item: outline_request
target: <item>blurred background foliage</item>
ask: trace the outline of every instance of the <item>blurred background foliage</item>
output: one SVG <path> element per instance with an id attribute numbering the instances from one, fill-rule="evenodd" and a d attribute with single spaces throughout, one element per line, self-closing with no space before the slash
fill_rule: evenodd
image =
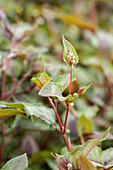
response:
<path id="1" fill-rule="evenodd" d="M 35 73 L 42 71 L 42 58 L 44 58 L 45 71 L 51 76 L 55 78 L 59 75 L 69 72 L 69 69 L 63 61 L 62 57 L 63 47 L 61 39 L 63 34 L 73 45 L 77 51 L 79 56 L 79 63 L 76 67 L 76 81 L 73 82 L 72 91 L 75 92 L 82 86 L 92 83 L 92 85 L 81 99 L 75 102 L 75 107 L 70 109 L 70 113 L 68 121 L 68 127 L 72 140 L 74 146 L 81 143 L 84 137 L 85 142 L 88 139 L 100 136 L 104 130 L 113 124 L 113 0 L 31 0 L 0 0 L 0 67 L 7 60 L 7 56 L 11 55 L 10 66 L 6 65 L 1 72 L 0 81 L 0 85 L 1 101 L 38 103 L 43 103 L 49 106 L 46 98 L 42 98 L 37 95 L 37 88 L 30 80 Z M 32 121 L 28 118 L 18 115 L 3 120 L 6 126 L 5 137 L 5 147 L 3 157 L 3 164 L 8 160 L 26 151 L 29 158 L 29 166 L 28 170 L 45 170 L 49 169 L 58 170 L 50 153 L 65 153 L 66 148 L 61 137 L 51 126 L 36 118 Z M 58 110 L 62 120 L 64 120 L 65 108 L 64 103 L 59 103 Z M 113 147 L 112 140 L 101 143 L 101 148 L 105 149 L 109 147 Z M 5 94 L 3 94 L 2 83 L 5 83 Z M 69 89 L 67 88 L 63 95 L 67 95 Z M 109 134 L 108 138 L 113 139 L 112 135 Z M 113 133 L 113 129 L 111 129 L 111 133 Z"/>

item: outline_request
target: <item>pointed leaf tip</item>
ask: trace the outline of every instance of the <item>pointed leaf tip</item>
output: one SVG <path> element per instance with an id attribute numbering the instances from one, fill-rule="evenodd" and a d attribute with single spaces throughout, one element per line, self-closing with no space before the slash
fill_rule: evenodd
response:
<path id="1" fill-rule="evenodd" d="M 76 95 L 76 93 L 75 92 L 75 96 L 78 95 L 79 96 L 84 95 L 86 91 L 92 84 L 93 83 L 89 84 L 88 86 L 84 86 L 79 89 Z"/>

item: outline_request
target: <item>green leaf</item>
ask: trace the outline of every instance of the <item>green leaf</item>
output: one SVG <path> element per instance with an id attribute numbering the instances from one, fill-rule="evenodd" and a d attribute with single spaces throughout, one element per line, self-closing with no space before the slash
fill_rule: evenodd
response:
<path id="1" fill-rule="evenodd" d="M 103 134 L 105 135 L 103 135 L 99 138 L 88 140 L 83 146 L 82 151 L 85 157 L 86 156 L 87 156 L 92 149 L 98 144 L 103 141 L 106 140 L 107 136 L 109 132 L 110 128 L 108 128 L 108 130 Z"/>
<path id="2" fill-rule="evenodd" d="M 45 105 L 40 103 L 40 104 L 23 103 L 22 103 L 0 103 L 1 107 L 0 108 L 3 108 L 1 109 L 0 110 L 0 118 L 8 117 L 18 114 L 27 114 L 31 116 L 35 116 L 41 119 L 50 124 L 53 123 L 55 123 L 55 117 L 54 110 L 50 108 Z"/>
<path id="3" fill-rule="evenodd" d="M 26 154 L 22 154 L 24 155 L 18 156 L 10 160 L 3 166 L 1 170 L 25 170 L 28 166 L 28 160 Z"/>
<path id="4" fill-rule="evenodd" d="M 11 129 L 15 128 L 16 124 L 17 126 L 18 121 L 20 118 L 20 116 L 13 116 L 9 117 L 7 119 L 3 119 L 4 124 L 9 128 L 13 128 Z"/>
<path id="5" fill-rule="evenodd" d="M 37 86 L 41 89 L 44 85 L 52 80 L 52 78 L 47 75 L 49 74 L 43 73 L 38 73 L 36 76 L 31 79 L 31 81 L 32 81 L 37 84 Z"/>
<path id="6" fill-rule="evenodd" d="M 13 116 L 19 114 L 27 114 L 27 113 L 23 104 L 21 103 L 2 103 L 1 101 L 0 106 L 0 119 L 7 117 Z"/>
<path id="7" fill-rule="evenodd" d="M 13 116 L 19 114 L 25 114 L 26 112 L 21 110 L 11 109 L 0 109 L 0 119 L 7 117 Z"/>
<path id="8" fill-rule="evenodd" d="M 97 164 L 97 162 L 101 163 L 101 155 L 102 151 L 101 148 L 100 148 L 96 146 L 90 151 L 90 152 L 87 157 L 90 161 L 91 159 L 94 165 L 95 161 Z M 96 163 L 95 166 L 97 165 Z M 94 159 L 94 163 L 93 161 Z"/>
<path id="9" fill-rule="evenodd" d="M 113 148 L 105 149 L 107 150 L 101 151 L 102 150 L 98 147 L 94 147 L 90 153 L 89 154 L 87 158 L 90 160 L 91 160 L 92 163 L 97 167 L 101 167 L 107 169 L 111 168 L 112 166 L 113 168 Z"/>
<path id="10" fill-rule="evenodd" d="M 101 156 L 101 160 L 104 164 L 105 161 L 106 163 L 113 159 L 113 148 L 109 148 L 103 151 L 102 152 Z"/>
<path id="11" fill-rule="evenodd" d="M 30 164 L 37 164 L 35 165 L 40 164 L 44 163 L 46 158 L 51 158 L 51 156 L 50 151 L 46 150 L 42 150 L 44 151 L 39 151 L 32 155 L 29 161 L 30 161 Z"/>
<path id="12" fill-rule="evenodd" d="M 3 104 L 3 108 L 4 106 L 8 106 L 16 109 L 25 110 L 25 108 L 23 104 L 21 103 L 0 103 L 1 107 Z"/>
<path id="13" fill-rule="evenodd" d="M 58 86 L 53 82 L 48 82 L 50 83 L 45 84 L 41 89 L 38 94 L 41 96 L 46 97 L 50 96 L 51 97 L 56 97 L 61 101 L 63 101 L 67 99 L 67 97 L 63 97 L 61 92 Z"/>
<path id="14" fill-rule="evenodd" d="M 79 136 L 83 135 L 81 134 L 90 133 L 92 132 L 92 124 L 91 120 L 90 120 L 83 115 L 79 117 L 77 121 L 77 129 Z"/>
<path id="15" fill-rule="evenodd" d="M 67 64 L 70 66 L 72 62 L 73 66 L 75 66 L 78 62 L 79 58 L 77 53 L 75 49 L 70 42 L 65 39 L 63 35 L 62 38 L 64 48 L 63 55 L 63 59 L 66 63 Z"/>
<path id="16" fill-rule="evenodd" d="M 79 169 L 84 170 L 97 170 L 95 166 L 82 154 L 80 157 L 80 166 L 81 168 Z"/>
<path id="17" fill-rule="evenodd" d="M 81 151 L 83 146 L 82 145 L 78 145 L 74 147 L 71 151 L 67 153 L 67 157 L 70 163 L 71 162 L 73 164 L 75 164 L 75 160 L 79 158 L 81 154 Z"/>
<path id="18" fill-rule="evenodd" d="M 72 96 L 73 95 L 69 95 L 65 97 L 63 97 L 59 87 L 55 84 L 57 83 L 52 82 L 48 82 L 50 83 L 45 84 L 41 89 L 38 94 L 41 96 L 46 97 L 50 96 L 51 97 L 57 97 L 59 101 L 66 101 L 70 103 L 74 102 L 74 101 L 79 99 L 75 99 L 77 98 Z"/>
<path id="19" fill-rule="evenodd" d="M 51 124 L 48 123 L 43 120 L 40 119 L 36 117 L 33 117 L 33 121 L 32 121 L 29 119 L 21 119 L 21 121 L 19 123 L 20 130 L 27 131 L 46 131 L 51 130 Z"/>
<path id="20" fill-rule="evenodd" d="M 46 162 L 51 169 L 52 170 L 59 170 L 57 166 L 56 165 L 55 160 L 54 162 L 53 158 L 46 158 Z"/>
<path id="21" fill-rule="evenodd" d="M 113 167 L 113 148 L 108 148 L 110 149 L 107 149 L 103 151 L 102 150 L 101 159 L 102 163 L 105 165 L 104 168 L 109 169 L 111 167 Z"/>
<path id="22" fill-rule="evenodd" d="M 50 124 L 53 123 L 55 123 L 55 117 L 54 110 L 50 108 L 43 104 L 37 104 L 23 103 L 25 107 L 28 114 L 28 115 L 35 116 L 41 119 Z"/>
<path id="23" fill-rule="evenodd" d="M 14 71 L 16 77 L 19 77 L 21 75 L 24 68 L 24 64 L 23 61 L 20 58 L 16 58 L 15 60 L 14 59 L 13 60 L 11 60 L 10 67 L 11 69 L 8 70 L 8 75 L 10 75 L 12 77 L 12 70 Z M 19 51 L 17 56 L 21 53 L 23 52 Z M 23 55 L 25 55 L 24 53 Z M 11 69 L 13 69 L 11 70 Z"/>
<path id="24" fill-rule="evenodd" d="M 58 86 L 59 86 L 59 87 L 62 93 L 66 88 L 67 88 L 70 82 L 70 74 L 69 73 L 67 74 L 61 75 L 56 78 L 53 82 Z M 72 82 L 76 80 L 75 72 L 73 70 L 72 78 Z"/>
<path id="25" fill-rule="evenodd" d="M 90 119 L 94 118 L 99 110 L 99 107 L 95 105 L 93 106 L 84 106 L 83 109 L 79 109 L 78 112 L 80 116 L 83 115 L 87 118 Z"/>

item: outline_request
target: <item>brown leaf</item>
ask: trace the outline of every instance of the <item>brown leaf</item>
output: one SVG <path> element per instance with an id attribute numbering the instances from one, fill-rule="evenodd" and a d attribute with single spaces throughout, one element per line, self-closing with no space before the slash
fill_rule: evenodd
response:
<path id="1" fill-rule="evenodd" d="M 88 29 L 92 31 L 95 31 L 97 26 L 94 24 L 93 23 L 84 21 L 83 19 L 77 16 L 73 15 L 58 14 L 56 14 L 56 18 L 58 18 L 65 21 L 69 24 L 75 24 L 77 27 L 85 29 Z"/>

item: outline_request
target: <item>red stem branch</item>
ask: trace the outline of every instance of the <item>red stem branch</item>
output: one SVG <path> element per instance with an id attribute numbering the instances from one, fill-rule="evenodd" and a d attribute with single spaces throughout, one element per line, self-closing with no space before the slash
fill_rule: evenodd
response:
<path id="1" fill-rule="evenodd" d="M 7 58 L 3 64 L 2 64 L 0 69 L 0 73 L 1 75 L 2 70 L 6 63 L 7 64 L 9 62 L 10 58 Z"/>
<path id="2" fill-rule="evenodd" d="M 67 108 L 65 120 L 64 127 L 64 135 L 66 133 L 66 129 L 68 116 L 69 110 L 69 105 L 66 101 Z M 72 74 L 73 68 L 73 64 L 71 62 L 71 66 L 70 77 L 70 83 L 69 92 L 69 96 L 71 94 L 71 90 L 72 80 Z"/>
<path id="3" fill-rule="evenodd" d="M 69 105 L 66 101 L 67 107 L 67 108 L 65 120 L 64 127 L 64 132 L 63 129 L 62 124 L 59 116 L 57 110 L 57 102 L 54 104 L 51 99 L 49 96 L 48 99 L 50 103 L 53 108 L 58 121 L 60 127 L 60 131 L 56 126 L 52 125 L 55 127 L 56 127 L 56 129 L 62 136 L 69 152 L 70 151 L 72 150 L 72 145 L 69 143 L 68 142 L 66 138 L 66 131 L 67 121 L 69 110 Z M 73 65 L 71 62 L 70 80 L 70 83 L 69 94 L 71 94 L 71 90 L 72 80 L 72 75 Z"/>
<path id="4" fill-rule="evenodd" d="M 67 108 L 65 120 L 64 125 L 64 133 L 63 138 L 66 145 L 68 149 L 68 151 L 71 151 L 72 149 L 72 145 L 67 142 L 66 135 L 66 130 L 67 122 L 69 111 L 69 105 L 66 101 Z M 70 77 L 70 81 L 69 94 L 70 96 L 71 92 L 72 81 L 72 77 L 73 65 L 71 62 L 71 66 Z"/>
<path id="5" fill-rule="evenodd" d="M 22 93 L 26 93 L 33 89 L 36 85 L 34 83 L 29 86 L 21 90 L 16 92 L 15 95 L 22 94 Z M 6 93 L 6 97 L 7 97 L 11 94 L 9 92 L 10 88 L 8 88 Z"/>
<path id="6" fill-rule="evenodd" d="M 66 138 L 66 134 L 62 135 L 65 143 L 67 147 L 68 151 L 70 151 L 70 148 L 68 142 Z"/>
<path id="7" fill-rule="evenodd" d="M 50 103 L 53 108 L 58 121 L 61 131 L 62 131 L 63 127 L 62 129 L 62 124 L 59 116 L 56 108 L 50 97 L 48 97 L 48 99 Z"/>
<path id="8" fill-rule="evenodd" d="M 57 128 L 57 126 L 53 124 L 53 125 L 56 129 L 61 135 L 62 136 L 69 152 L 71 149 L 68 142 L 66 138 L 66 134 L 63 134 L 61 130 Z"/>
<path id="9" fill-rule="evenodd" d="M 67 121 L 69 110 L 69 105 L 70 104 L 66 103 L 67 104 L 67 108 L 65 120 L 64 127 L 64 134 L 66 134 L 66 131 Z"/>

